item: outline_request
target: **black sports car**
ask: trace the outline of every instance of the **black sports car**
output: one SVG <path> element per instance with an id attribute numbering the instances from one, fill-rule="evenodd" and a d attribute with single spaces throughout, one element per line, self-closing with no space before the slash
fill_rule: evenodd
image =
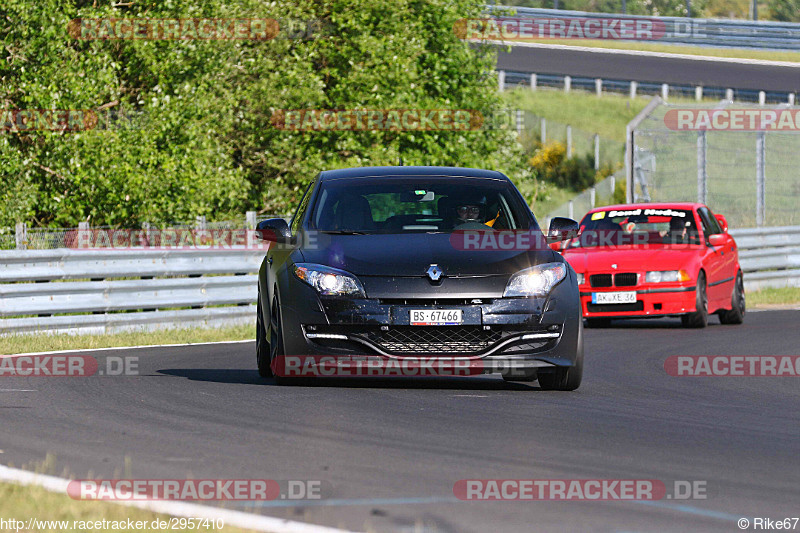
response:
<path id="1" fill-rule="evenodd" d="M 545 237 L 520 193 L 506 176 L 498 172 L 466 168 L 401 166 L 345 169 L 321 172 L 308 188 L 289 225 L 282 219 L 265 220 L 257 225 L 262 238 L 273 241 L 259 272 L 257 318 L 257 359 L 260 376 L 274 376 L 279 383 L 295 382 L 280 361 L 292 355 L 326 358 L 330 361 L 367 359 L 394 363 L 438 359 L 468 362 L 481 373 L 499 373 L 509 381 L 538 381 L 543 389 L 574 390 L 580 385 L 583 365 L 583 327 L 576 274 L 562 257 L 546 245 L 577 234 L 578 224 L 571 219 L 555 218 Z"/>

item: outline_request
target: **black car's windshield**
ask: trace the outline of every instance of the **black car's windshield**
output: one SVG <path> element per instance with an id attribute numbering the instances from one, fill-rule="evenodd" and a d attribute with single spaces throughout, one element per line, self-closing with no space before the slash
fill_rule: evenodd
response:
<path id="1" fill-rule="evenodd" d="M 632 244 L 664 245 L 675 244 L 700 244 L 699 237 L 693 211 L 680 209 L 635 208 L 626 210 L 614 209 L 604 210 L 587 214 L 581 222 L 581 236 L 569 243 L 568 247 L 599 247 Z"/>
<path id="2" fill-rule="evenodd" d="M 489 179 L 427 176 L 404 177 L 346 178 L 327 181 L 322 183 L 311 217 L 311 227 L 320 231 L 341 234 L 428 232 L 449 232 L 461 230 L 495 230 L 538 229 L 515 189 L 507 182 Z"/>

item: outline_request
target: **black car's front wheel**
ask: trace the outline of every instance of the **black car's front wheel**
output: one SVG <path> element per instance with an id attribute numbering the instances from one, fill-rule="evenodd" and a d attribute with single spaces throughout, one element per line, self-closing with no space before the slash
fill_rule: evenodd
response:
<path id="1" fill-rule="evenodd" d="M 263 314 L 261 311 L 260 299 L 260 292 L 257 307 L 256 332 L 256 351 L 258 372 L 261 377 L 268 378 L 273 376 L 272 370 L 270 364 L 270 347 L 266 340 L 266 334 L 264 326 Z"/>
<path id="2" fill-rule="evenodd" d="M 269 357 L 270 361 L 276 362 L 278 368 L 286 368 L 285 361 L 280 360 L 285 357 L 285 353 L 283 335 L 281 324 L 280 305 L 276 296 L 273 303 L 270 319 L 270 330 Z M 293 385 L 298 383 L 299 377 L 289 377 L 280 375 L 280 371 L 276 373 L 273 371 L 275 382 L 280 385 Z"/>
<path id="3" fill-rule="evenodd" d="M 576 358 L 573 366 L 567 367 L 560 367 L 551 373 L 539 373 L 538 376 L 539 385 L 542 390 L 549 390 L 570 391 L 575 390 L 581 385 L 584 359 L 583 340 L 583 328 L 581 323 L 579 328 L 576 346 Z"/>

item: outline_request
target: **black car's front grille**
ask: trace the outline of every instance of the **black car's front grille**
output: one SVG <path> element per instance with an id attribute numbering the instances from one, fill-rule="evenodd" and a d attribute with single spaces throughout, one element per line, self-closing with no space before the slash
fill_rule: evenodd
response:
<path id="1" fill-rule="evenodd" d="M 612 287 L 612 278 L 611 274 L 596 274 L 590 276 L 590 283 L 591 287 Z"/>
<path id="2" fill-rule="evenodd" d="M 363 336 L 388 353 L 399 354 L 472 354 L 484 351 L 500 340 L 502 332 L 493 330 L 484 330 L 482 326 L 394 326 L 387 331 L 373 331 Z"/>
<path id="3" fill-rule="evenodd" d="M 638 277 L 636 273 L 618 273 L 614 275 L 614 282 L 615 286 L 619 287 L 628 286 L 633 286 L 637 285 Z"/>
<path id="4" fill-rule="evenodd" d="M 641 300 L 634 303 L 624 304 L 593 304 L 591 303 L 587 304 L 587 310 L 591 313 L 627 312 L 639 311 L 643 311 L 644 307 L 644 304 Z"/>

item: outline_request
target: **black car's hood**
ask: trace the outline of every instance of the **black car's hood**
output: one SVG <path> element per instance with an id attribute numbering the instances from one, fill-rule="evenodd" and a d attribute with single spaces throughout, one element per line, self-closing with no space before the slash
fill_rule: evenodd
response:
<path id="1" fill-rule="evenodd" d="M 407 233 L 409 234 L 338 235 L 319 234 L 315 241 L 300 249 L 305 261 L 339 268 L 360 276 L 424 276 L 430 265 L 437 264 L 447 277 L 466 276 L 508 275 L 534 265 L 553 261 L 555 253 L 548 248 L 543 250 L 504 250 L 466 251 L 458 249 L 451 244 L 450 234 Z"/>

